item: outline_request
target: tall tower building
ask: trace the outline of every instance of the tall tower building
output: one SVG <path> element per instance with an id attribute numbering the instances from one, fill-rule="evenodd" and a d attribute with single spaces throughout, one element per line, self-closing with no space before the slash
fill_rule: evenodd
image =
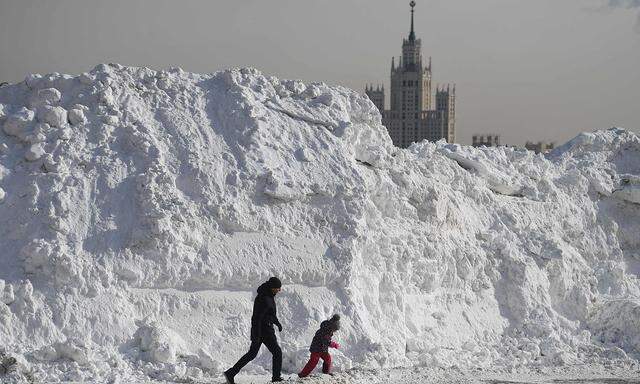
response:
<path id="1" fill-rule="evenodd" d="M 432 90 L 432 69 L 431 58 L 424 64 L 421 49 L 421 40 L 416 38 L 414 27 L 414 15 L 415 1 L 411 1 L 411 26 L 408 38 L 403 39 L 402 54 L 398 63 L 392 57 L 391 72 L 390 109 L 385 110 L 385 97 L 384 88 L 379 87 L 367 86 L 365 92 L 382 114 L 383 122 L 396 146 L 407 147 L 412 143 L 426 139 L 432 141 L 444 139 L 451 143 L 455 142 L 455 86 L 446 85 L 438 87 L 435 96 L 435 109 L 433 109 Z"/>

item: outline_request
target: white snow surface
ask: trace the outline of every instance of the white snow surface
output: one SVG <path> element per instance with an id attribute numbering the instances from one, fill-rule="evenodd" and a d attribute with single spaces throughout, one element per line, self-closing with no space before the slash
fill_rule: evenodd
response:
<path id="1" fill-rule="evenodd" d="M 202 74 L 102 64 L 82 75 L 30 75 L 21 83 L 0 88 L 0 345 L 19 362 L 13 378 L 27 375 L 43 381 L 70 380 L 98 381 L 128 377 L 164 380 L 215 377 L 247 351 L 252 302 L 257 286 L 274 274 L 285 283 L 276 300 L 284 330 L 279 336 L 288 372 L 298 372 L 308 357 L 307 349 L 319 322 L 337 312 L 343 316 L 343 328 L 334 337 L 343 347 L 334 353 L 336 370 L 414 367 L 474 369 L 560 366 L 578 364 L 636 365 L 640 352 L 640 138 L 621 128 L 582 134 L 547 156 L 513 148 L 475 148 L 453 144 L 422 142 L 405 149 L 394 148 L 375 106 L 364 96 L 346 88 L 273 78 L 249 68 Z M 270 355 L 265 350 L 244 372 L 260 375 L 270 370 Z"/>

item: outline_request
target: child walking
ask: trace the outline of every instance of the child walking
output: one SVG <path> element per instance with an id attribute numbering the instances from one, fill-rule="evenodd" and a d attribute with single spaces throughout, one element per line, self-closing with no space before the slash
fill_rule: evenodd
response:
<path id="1" fill-rule="evenodd" d="M 310 348 L 311 355 L 309 361 L 298 375 L 301 378 L 308 376 L 316 366 L 321 358 L 323 361 L 323 373 L 331 375 L 331 356 L 328 352 L 329 347 L 336 349 L 340 348 L 339 344 L 332 341 L 333 333 L 340 329 L 340 315 L 335 314 L 328 320 L 323 321 L 320 326 L 320 328 L 314 335 Z"/>

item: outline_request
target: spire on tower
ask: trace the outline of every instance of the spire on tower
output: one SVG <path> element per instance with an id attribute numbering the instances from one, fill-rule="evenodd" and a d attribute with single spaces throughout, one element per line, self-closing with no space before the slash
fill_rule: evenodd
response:
<path id="1" fill-rule="evenodd" d="M 416 4 L 415 0 L 413 0 L 410 2 L 411 10 L 411 30 L 409 36 L 409 41 L 415 41 L 414 22 L 414 8 Z"/>

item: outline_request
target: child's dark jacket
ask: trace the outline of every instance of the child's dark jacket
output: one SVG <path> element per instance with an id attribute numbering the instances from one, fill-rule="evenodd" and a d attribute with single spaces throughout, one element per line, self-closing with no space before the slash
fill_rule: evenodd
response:
<path id="1" fill-rule="evenodd" d="M 335 347 L 336 344 L 332 342 L 332 336 L 336 329 L 336 323 L 326 320 L 321 323 L 320 328 L 314 335 L 309 351 L 313 353 L 328 353 L 328 349 L 330 346 Z"/>

